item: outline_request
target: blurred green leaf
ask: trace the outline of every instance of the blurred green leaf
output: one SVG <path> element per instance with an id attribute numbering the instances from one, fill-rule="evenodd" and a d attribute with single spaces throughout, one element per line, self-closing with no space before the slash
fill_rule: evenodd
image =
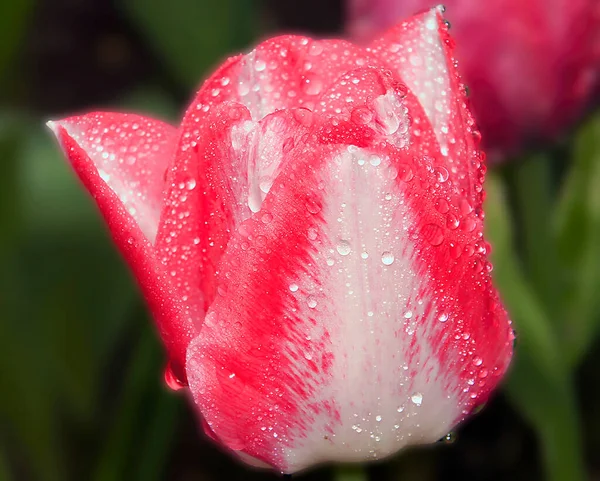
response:
<path id="1" fill-rule="evenodd" d="M 127 464 L 137 450 L 132 451 L 136 445 L 134 441 L 137 435 L 147 423 L 140 415 L 148 387 L 152 382 L 159 371 L 162 360 L 155 336 L 151 329 L 144 328 L 135 349 L 126 374 L 121 381 L 121 394 L 117 404 L 117 411 L 114 417 L 114 421 L 104 442 L 96 464 L 96 469 L 90 477 L 93 481 L 111 481 L 119 479 L 123 479 Z"/>
<path id="2" fill-rule="evenodd" d="M 335 468 L 334 475 L 334 481 L 367 481 L 369 477 L 365 467 L 361 465 L 351 465 L 349 466 L 339 466 Z"/>
<path id="3" fill-rule="evenodd" d="M 65 479 L 65 460 L 60 456 L 59 421 L 56 415 L 56 398 L 51 374 L 45 361 L 45 349 L 31 324 L 32 319 L 28 312 L 14 302 L 12 297 L 2 303 L 2 322 L 0 322 L 0 379 L 2 379 L 2 396 L 0 396 L 0 425 L 17 442 L 27 461 L 28 472 L 36 479 L 42 481 L 61 481 Z M 23 286 L 12 283 L 10 287 L 5 286 L 3 277 L 2 292 L 11 292 L 18 295 L 23 293 Z M 3 270 L 11 266 L 4 265 Z"/>
<path id="4" fill-rule="evenodd" d="M 540 373 L 531 357 L 526 345 L 519 345 L 515 355 L 506 387 L 510 399 L 524 417 L 536 430 L 545 467 L 546 477 L 549 481 L 583 481 L 587 479 L 584 468 L 581 431 L 579 427 L 578 408 L 574 394 L 574 388 L 568 376 L 549 381 L 548 377 Z"/>
<path id="5" fill-rule="evenodd" d="M 191 0 L 125 0 L 122 4 L 124 9 L 139 27 L 150 43 L 163 58 L 165 63 L 184 88 L 189 89 L 199 84 L 209 68 L 214 67 L 227 56 L 249 47 L 253 38 L 254 10 L 252 0 L 221 0 L 214 2 Z"/>
<path id="6" fill-rule="evenodd" d="M 157 87 L 149 86 L 144 86 L 130 92 L 121 100 L 120 104 L 125 111 L 130 111 L 139 112 L 143 114 L 175 123 L 179 122 L 180 113 L 173 99 L 164 91 Z"/>
<path id="7" fill-rule="evenodd" d="M 4 450 L 4 446 L 0 444 L 0 480 L 5 481 L 12 481 L 13 477 L 10 470 L 8 460 L 6 456 L 6 451 Z"/>
<path id="8" fill-rule="evenodd" d="M 40 324 L 35 328 L 44 342 L 47 357 L 44 363 L 55 372 L 55 381 L 70 413 L 85 418 L 91 417 L 98 394 L 96 379 L 120 333 L 128 326 L 127 317 L 137 296 L 123 262 L 110 242 L 99 213 L 64 159 L 60 150 L 49 131 L 41 126 L 32 125 L 28 129 L 27 143 L 20 159 L 19 188 L 22 195 L 22 216 L 24 227 L 24 237 L 22 241 L 21 271 L 27 275 L 28 295 L 20 301 L 26 303 L 29 296 L 36 299 L 31 316 Z"/>
<path id="9" fill-rule="evenodd" d="M 572 364 L 577 365 L 596 335 L 600 324 L 600 250 L 600 116 L 596 116 L 582 128 L 576 139 L 572 161 L 556 213 L 556 228 L 558 240 L 559 255 L 565 267 L 564 277 L 567 281 L 565 306 L 561 311 L 565 341 L 566 356 Z"/>
<path id="10" fill-rule="evenodd" d="M 20 231 L 19 204 L 19 193 L 17 179 L 17 175 L 19 164 L 19 158 L 23 145 L 23 119 L 14 112 L 0 114 L 0 157 L 2 161 L 2 175 L 0 179 L 0 218 L 2 222 L 0 226 L 0 262 L 4 256 L 9 256 L 16 242 Z"/>
<path id="11" fill-rule="evenodd" d="M 486 235 L 492 246 L 492 258 L 494 265 L 493 278 L 499 289 L 513 321 L 516 326 L 519 344 L 525 344 L 540 372 L 552 377 L 559 371 L 563 371 L 560 354 L 557 348 L 557 340 L 544 311 L 530 285 L 524 276 L 513 243 L 513 221 L 507 205 L 505 192 L 501 179 L 493 174 L 489 174 L 486 181 L 487 198 L 485 207 L 486 213 Z"/>
<path id="12" fill-rule="evenodd" d="M 128 479 L 140 481 L 159 481 L 163 477 L 169 454 L 172 450 L 175 433 L 178 425 L 177 421 L 181 411 L 182 399 L 171 392 L 166 392 L 165 386 L 161 386 L 160 392 L 154 393 L 154 402 L 148 417 L 149 421 L 146 426 L 143 435 L 144 440 L 140 449 L 134 476 Z"/>
<path id="13" fill-rule="evenodd" d="M 23 238 L 21 208 L 23 199 L 19 194 L 19 176 L 27 134 L 25 120 L 16 114 L 0 118 L 0 152 L 3 164 L 3 174 L 0 179 L 0 213 L 2 219 L 0 241 L 0 310 L 2 317 L 0 324 L 0 374 L 3 390 L 0 400 L 0 423 L 24 454 L 30 474 L 41 480 L 50 481 L 64 479 L 64 462 L 59 456 L 61 444 L 58 437 L 58 422 L 55 412 L 56 400 L 53 389 L 53 379 L 47 361 L 48 348 L 38 334 L 33 305 L 30 301 L 30 290 L 22 263 L 22 251 Z"/>
<path id="14" fill-rule="evenodd" d="M 2 79 L 17 50 L 21 44 L 21 39 L 25 36 L 27 23 L 35 5 L 35 0 L 22 0 L 18 1 L 4 1 L 2 4 L 2 11 L 0 15 L 0 32 L 2 32 L 2 40 L 0 43 L 0 79 Z"/>
<path id="15" fill-rule="evenodd" d="M 41 122 L 26 125 L 27 137 L 19 167 L 18 189 L 22 199 L 22 218 L 29 235 L 37 236 L 38 241 L 50 237 L 60 240 L 65 237 L 87 235 L 91 232 L 95 235 L 102 230 L 98 215 L 94 209 L 92 200 L 82 187 L 75 174 L 65 160 L 61 150 L 50 131 Z"/>
<path id="16" fill-rule="evenodd" d="M 555 195 L 551 173 L 552 166 L 550 157 L 543 153 L 538 153 L 519 159 L 510 166 L 510 172 L 513 182 L 516 204 L 518 208 L 515 214 L 519 223 L 523 248 L 523 270 L 548 319 L 555 326 L 562 321 L 556 319 L 561 302 L 560 289 L 561 285 L 560 268 L 557 257 L 553 228 L 554 199 Z"/>
<path id="17" fill-rule="evenodd" d="M 501 178 L 489 174 L 487 181 L 486 220 L 486 233 L 493 247 L 492 256 L 495 265 L 494 279 L 516 327 L 518 344 L 506 384 L 510 397 L 519 410 L 537 431 L 544 457 L 547 477 L 553 481 L 585 481 L 583 466 L 578 415 L 570 377 L 570 369 L 566 366 L 560 343 L 533 290 L 522 274 L 513 244 L 512 216 L 508 207 Z"/>

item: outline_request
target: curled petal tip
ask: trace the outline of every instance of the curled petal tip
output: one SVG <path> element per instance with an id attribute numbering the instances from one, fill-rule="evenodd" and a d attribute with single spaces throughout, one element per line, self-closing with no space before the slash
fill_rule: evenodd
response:
<path id="1" fill-rule="evenodd" d="M 54 134 L 54 135 L 58 137 L 58 130 L 59 126 L 60 126 L 58 121 L 50 120 L 48 120 L 45 124 L 47 128 L 51 130 Z"/>

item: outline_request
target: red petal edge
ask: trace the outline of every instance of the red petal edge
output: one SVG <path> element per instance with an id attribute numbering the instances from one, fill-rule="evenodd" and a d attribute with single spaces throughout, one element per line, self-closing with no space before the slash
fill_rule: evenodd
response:
<path id="1" fill-rule="evenodd" d="M 132 130 L 134 125 L 154 126 L 156 132 L 161 132 L 161 138 L 140 136 L 134 151 L 146 149 L 159 155 L 172 155 L 176 130 L 158 121 L 128 114 L 96 113 L 49 123 L 70 163 L 84 185 L 93 197 L 108 226 L 113 239 L 132 270 L 154 317 L 172 362 L 173 371 L 178 379 L 185 381 L 185 353 L 188 343 L 195 333 L 191 328 L 178 294 L 166 274 L 164 267 L 158 260 L 148 234 L 143 232 L 131 209 L 131 205 L 137 206 L 135 214 L 143 210 L 154 213 L 162 192 L 163 167 L 170 159 L 146 157 L 146 165 L 153 170 L 145 170 L 141 164 L 144 159 L 143 155 L 138 156 L 134 167 L 122 167 L 128 165 L 127 159 L 120 163 L 118 158 L 127 157 L 123 152 L 133 153 Z M 133 198 L 128 209 L 119 196 L 109 185 L 111 176 L 120 175 L 124 183 L 142 181 L 145 174 L 147 196 L 143 199 Z M 93 162 L 83 145 L 87 139 L 89 149 L 106 145 L 106 149 L 94 150 L 91 154 L 100 157 L 100 161 Z M 72 136 L 73 124 L 83 129 Z M 149 202 L 142 209 L 138 209 L 143 201 Z M 102 153 L 106 153 L 109 157 L 102 159 Z M 123 128 L 115 131 L 114 126 Z M 122 138 L 119 132 L 125 132 Z M 108 161 L 103 165 L 101 160 Z M 108 162 L 112 159 L 112 167 Z"/>

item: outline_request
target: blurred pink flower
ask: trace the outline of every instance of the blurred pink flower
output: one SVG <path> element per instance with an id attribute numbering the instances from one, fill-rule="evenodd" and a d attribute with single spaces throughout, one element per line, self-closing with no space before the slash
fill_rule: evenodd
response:
<path id="1" fill-rule="evenodd" d="M 489 153 L 497 158 L 499 154 L 511 154 L 528 142 L 553 138 L 560 134 L 581 116 L 589 106 L 600 85 L 600 0 L 547 1 L 495 0 L 446 0 L 447 14 L 457 46 L 457 56 L 461 71 L 469 88 L 474 111 Z M 355 40 L 367 42 L 400 19 L 431 6 L 433 0 L 350 0 L 348 30 Z"/>

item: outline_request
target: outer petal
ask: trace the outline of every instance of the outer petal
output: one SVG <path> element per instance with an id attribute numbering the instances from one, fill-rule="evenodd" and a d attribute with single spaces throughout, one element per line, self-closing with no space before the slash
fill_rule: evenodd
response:
<path id="1" fill-rule="evenodd" d="M 74 169 L 95 200 L 108 225 L 113 238 L 135 274 L 155 318 L 168 351 L 174 362 L 174 368 L 181 378 L 185 350 L 192 334 L 187 327 L 188 323 L 179 301 L 180 297 L 165 274 L 164 268 L 158 261 L 152 244 L 156 233 L 162 200 L 165 170 L 173 155 L 176 138 L 176 130 L 161 122 L 131 114 L 95 113 L 49 123 Z"/>
<path id="2" fill-rule="evenodd" d="M 174 282 L 183 294 L 183 299 L 197 325 L 201 324 L 206 310 L 216 295 L 215 277 L 221 257 L 231 236 L 242 222 L 260 209 L 262 201 L 280 170 L 285 151 L 299 142 L 306 128 L 301 124 L 309 122 L 311 114 L 307 109 L 274 112 L 257 122 L 251 121 L 249 111 L 241 104 L 229 102 L 212 108 L 201 127 L 190 129 L 195 125 L 193 113 L 184 119 L 182 136 L 176 161 L 170 176 L 171 180 L 156 246 L 162 261 L 172 276 Z"/>
<path id="3" fill-rule="evenodd" d="M 440 179 L 439 166 L 448 165 L 426 115 L 408 91 L 405 100 L 389 100 L 395 115 L 411 104 L 408 115 L 412 120 L 406 144 L 399 148 L 394 134 L 371 127 L 359 115 L 349 121 L 342 117 L 316 123 L 312 134 L 288 152 L 285 165 L 266 198 L 260 212 L 241 224 L 222 257 L 219 276 L 220 292 L 210 308 L 199 336 L 189 345 L 187 370 L 192 393 L 214 434 L 228 447 L 290 473 L 324 461 L 347 461 L 386 457 L 406 444 L 434 441 L 475 406 L 485 400 L 507 366 L 512 349 L 510 324 L 491 284 L 479 217 L 457 229 L 462 204 L 447 177 Z M 388 83 L 383 73 L 376 79 L 368 69 L 349 74 L 348 81 Z M 382 100 L 372 99 L 367 88 L 356 93 L 364 99 L 362 107 L 376 112 Z"/>
<path id="4" fill-rule="evenodd" d="M 239 102 L 248 108 L 254 120 L 259 120 L 270 113 L 283 108 L 305 107 L 312 110 L 317 99 L 344 72 L 360 66 L 377 65 L 381 62 L 366 51 L 343 40 L 314 40 L 307 37 L 287 35 L 270 39 L 260 44 L 247 55 L 232 58 L 207 81 L 192 104 L 188 113 L 200 119 L 210 108 L 227 101 Z"/>
<path id="5" fill-rule="evenodd" d="M 396 25 L 382 37 L 371 44 L 371 51 L 391 67 L 407 86 L 417 97 L 432 125 L 441 148 L 441 154 L 448 158 L 447 167 L 450 181 L 455 183 L 458 194 L 465 196 L 473 209 L 480 209 L 482 202 L 481 188 L 475 190 L 474 186 L 481 185 L 480 173 L 481 155 L 478 149 L 481 136 L 467 106 L 466 91 L 457 72 L 453 55 L 453 42 L 442 19 L 440 9 L 433 9 Z"/>
<path id="6" fill-rule="evenodd" d="M 165 123 L 133 114 L 97 112 L 69 118 L 48 124 L 58 137 L 61 127 L 68 136 L 84 150 L 101 178 L 116 195 L 150 242 L 154 242 L 163 201 L 163 192 L 165 172 L 174 155 L 177 133 L 176 129 Z M 78 170 L 79 165 L 71 158 L 74 168 Z"/>

